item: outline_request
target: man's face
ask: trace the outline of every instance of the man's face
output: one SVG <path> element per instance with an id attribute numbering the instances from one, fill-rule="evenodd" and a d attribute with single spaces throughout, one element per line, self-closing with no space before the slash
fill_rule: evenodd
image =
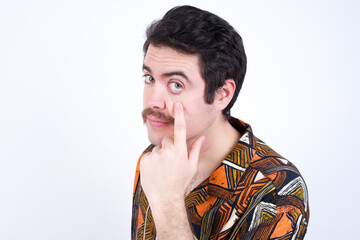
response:
<path id="1" fill-rule="evenodd" d="M 145 57 L 143 69 L 145 80 L 143 103 L 143 115 L 147 128 L 149 141 L 156 145 L 160 145 L 164 136 L 169 136 L 173 137 L 173 121 L 174 113 L 173 109 L 176 102 L 181 102 L 183 106 L 187 128 L 187 140 L 188 144 L 201 135 L 206 135 L 210 131 L 212 125 L 221 112 L 212 104 L 208 104 L 204 102 L 205 85 L 205 81 L 201 73 L 199 61 L 199 57 L 196 55 L 183 54 L 169 47 L 157 47 L 150 45 Z"/>

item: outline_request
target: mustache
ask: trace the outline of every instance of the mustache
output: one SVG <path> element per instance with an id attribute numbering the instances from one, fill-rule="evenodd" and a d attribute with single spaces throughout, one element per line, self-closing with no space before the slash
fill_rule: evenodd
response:
<path id="1" fill-rule="evenodd" d="M 147 108 L 142 111 L 142 115 L 144 123 L 147 121 L 148 115 L 152 114 L 153 115 L 165 122 L 170 124 L 174 124 L 174 118 L 170 116 L 166 115 L 163 113 L 158 111 L 154 111 L 154 110 L 150 108 Z"/>

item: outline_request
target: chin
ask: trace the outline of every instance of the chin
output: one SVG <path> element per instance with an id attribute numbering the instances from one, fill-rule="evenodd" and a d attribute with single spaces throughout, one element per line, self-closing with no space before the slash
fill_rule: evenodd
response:
<path id="1" fill-rule="evenodd" d="M 163 137 L 164 136 L 154 136 L 154 135 L 149 133 L 148 136 L 148 138 L 151 144 L 153 144 L 157 146 L 161 144 Z"/>
<path id="2" fill-rule="evenodd" d="M 148 134 L 148 138 L 150 142 L 151 143 L 155 145 L 161 145 L 161 143 L 164 137 L 167 136 L 172 136 L 173 128 L 169 127 L 159 128 L 154 128 L 147 123 L 146 125 Z"/>
<path id="3" fill-rule="evenodd" d="M 147 129 L 148 135 L 148 140 L 149 140 L 151 144 L 158 145 L 160 145 L 162 141 L 162 140 L 165 135 L 160 132 L 153 129 L 150 128 L 152 127 L 148 127 Z"/>

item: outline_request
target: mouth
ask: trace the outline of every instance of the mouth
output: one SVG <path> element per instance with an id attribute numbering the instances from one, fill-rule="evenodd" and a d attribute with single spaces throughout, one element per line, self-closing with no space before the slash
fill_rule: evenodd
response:
<path id="1" fill-rule="evenodd" d="M 148 114 L 150 115 L 147 115 L 147 122 L 153 127 L 164 127 L 169 125 L 169 123 L 163 120 L 152 114 Z"/>

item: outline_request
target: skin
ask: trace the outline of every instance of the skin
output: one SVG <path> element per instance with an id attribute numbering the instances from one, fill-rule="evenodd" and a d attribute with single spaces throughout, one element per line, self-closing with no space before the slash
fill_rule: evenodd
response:
<path id="1" fill-rule="evenodd" d="M 205 81 L 201 74 L 198 55 L 190 55 L 181 53 L 168 47 L 157 47 L 150 45 L 144 60 L 144 74 L 145 78 L 144 95 L 144 109 L 150 109 L 175 119 L 174 124 L 162 120 L 155 114 L 150 114 L 145 122 L 150 142 L 156 145 L 152 152 L 145 155 L 140 162 L 141 184 L 148 199 L 157 230 L 157 239 L 193 239 L 184 201 L 187 194 L 211 174 L 232 149 L 241 135 L 227 122 L 221 112 L 231 100 L 235 89 L 235 82 L 231 79 L 227 79 L 224 86 L 217 90 L 213 104 L 208 104 L 204 101 Z"/>

